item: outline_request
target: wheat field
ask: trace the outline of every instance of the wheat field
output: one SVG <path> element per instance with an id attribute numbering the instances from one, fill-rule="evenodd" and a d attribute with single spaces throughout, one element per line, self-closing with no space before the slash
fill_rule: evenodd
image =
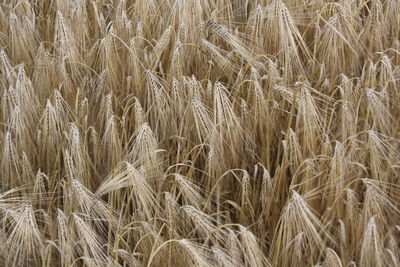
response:
<path id="1" fill-rule="evenodd" d="M 400 61 L 400 0 L 21 0 L 0 0 L 0 266 L 158 266 L 162 267 L 205 266 L 249 267 L 276 266 L 379 267 L 400 265 Z"/>

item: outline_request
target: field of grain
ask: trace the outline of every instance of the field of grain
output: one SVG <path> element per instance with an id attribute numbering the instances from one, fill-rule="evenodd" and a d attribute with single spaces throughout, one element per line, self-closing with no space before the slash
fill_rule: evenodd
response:
<path id="1" fill-rule="evenodd" d="M 0 266 L 130 266 L 157 267 L 214 266 L 219 267 L 374 266 L 400 266 L 400 0 L 31 0 L 0 0 Z"/>

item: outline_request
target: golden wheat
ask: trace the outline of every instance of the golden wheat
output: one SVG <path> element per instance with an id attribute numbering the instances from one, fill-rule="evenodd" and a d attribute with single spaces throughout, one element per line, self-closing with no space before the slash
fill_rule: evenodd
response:
<path id="1" fill-rule="evenodd" d="M 250 0 L 2 0 L 0 6 L 0 264 L 6 266 L 349 266 L 400 266 L 400 93 L 400 2 L 395 0 L 334 1 Z"/>

